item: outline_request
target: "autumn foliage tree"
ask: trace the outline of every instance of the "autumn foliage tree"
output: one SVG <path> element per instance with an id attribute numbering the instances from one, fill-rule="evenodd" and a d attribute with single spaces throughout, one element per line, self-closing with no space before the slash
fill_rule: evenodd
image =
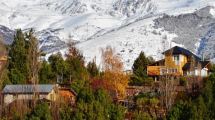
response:
<path id="1" fill-rule="evenodd" d="M 5 84 L 9 83 L 8 73 L 7 66 L 7 62 L 5 61 L 6 62 L 1 62 L 0 65 L 0 90 Z M 3 57 L 7 55 L 7 49 L 3 42 L 3 38 L 0 38 L 0 60 L 2 56 Z"/>
<path id="2" fill-rule="evenodd" d="M 112 47 L 109 46 L 104 49 L 102 49 L 102 57 L 103 67 L 104 73 L 103 78 L 106 82 L 104 83 L 108 84 L 110 89 L 116 93 L 117 97 L 122 98 L 125 96 L 125 90 L 128 84 L 128 80 L 129 78 L 123 71 L 123 64 L 120 57 L 117 55 Z"/>

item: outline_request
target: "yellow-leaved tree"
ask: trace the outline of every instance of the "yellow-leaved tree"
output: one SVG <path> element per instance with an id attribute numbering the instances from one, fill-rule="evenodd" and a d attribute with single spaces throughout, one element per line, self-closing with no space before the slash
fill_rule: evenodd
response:
<path id="1" fill-rule="evenodd" d="M 104 70 L 103 78 L 105 81 L 105 83 L 110 87 L 107 89 L 114 91 L 115 97 L 118 97 L 116 98 L 121 99 L 125 97 L 126 92 L 126 88 L 128 84 L 128 79 L 129 79 L 128 75 L 126 75 L 123 71 L 123 63 L 120 57 L 118 56 L 113 48 L 109 46 L 105 47 L 107 48 L 101 50 L 102 52 L 102 62 L 103 72 Z"/>

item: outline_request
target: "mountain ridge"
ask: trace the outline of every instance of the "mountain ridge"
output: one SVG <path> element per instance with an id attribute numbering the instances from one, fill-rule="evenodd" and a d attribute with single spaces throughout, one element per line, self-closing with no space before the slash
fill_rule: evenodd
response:
<path id="1" fill-rule="evenodd" d="M 86 58 L 86 61 L 89 61 L 96 57 L 98 66 L 101 64 L 101 49 L 109 45 L 115 48 L 117 54 L 122 57 L 126 69 L 131 69 L 134 60 L 142 50 L 149 56 L 153 56 L 156 60 L 162 58 L 161 52 L 175 45 L 179 45 L 199 54 L 200 56 L 203 54 L 212 60 L 215 56 L 212 50 L 214 50 L 213 43 L 214 39 L 209 33 L 214 30 L 213 23 L 215 13 L 213 7 L 215 4 L 214 0 L 182 0 L 178 1 L 174 0 L 162 0 L 158 1 L 154 0 L 78 0 L 64 0 L 60 1 L 56 0 L 24 0 L 20 3 L 19 0 L 2 0 L 0 3 L 0 13 L 3 17 L 0 18 L 0 24 L 6 28 L 0 27 L 0 29 L 10 29 L 13 31 L 18 28 L 25 30 L 30 28 L 34 28 L 36 32 L 35 33 L 40 41 L 40 48 L 47 53 L 47 57 L 52 54 L 58 52 L 65 53 L 66 42 L 73 40 L 73 41 L 77 43 L 77 47 L 81 50 Z M 189 29 L 185 26 L 191 25 L 196 26 L 189 23 L 192 21 L 196 21 L 202 27 L 190 27 L 193 31 L 183 32 Z M 4 36 L 12 35 L 2 30 L 3 37 Z M 6 41 L 11 41 L 12 37 L 7 37 Z M 197 12 L 203 12 L 204 14 L 197 15 Z M 207 25 L 207 21 L 211 23 L 211 25 Z M 205 34 L 198 35 L 202 32 Z M 194 38 L 191 40 L 188 38 Z"/>

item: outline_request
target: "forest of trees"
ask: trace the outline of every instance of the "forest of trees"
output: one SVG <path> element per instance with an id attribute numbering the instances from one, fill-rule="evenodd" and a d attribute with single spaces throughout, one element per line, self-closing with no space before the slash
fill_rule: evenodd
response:
<path id="1" fill-rule="evenodd" d="M 204 79 L 203 87 L 198 90 L 198 94 L 193 95 L 192 93 L 182 92 L 178 95 L 173 97 L 171 92 L 173 87 L 171 83 L 171 77 L 165 77 L 165 84 L 161 84 L 169 89 L 161 88 L 160 92 L 155 90 L 145 93 L 141 93 L 130 98 L 126 97 L 126 88 L 129 86 L 149 86 L 152 88 L 156 88 L 156 84 L 151 77 L 147 76 L 147 66 L 154 62 L 153 58 L 145 56 L 144 52 L 141 52 L 135 61 L 132 67 L 133 74 L 126 74 L 123 70 L 123 63 L 120 57 L 118 56 L 113 48 L 109 46 L 101 50 L 102 56 L 102 65 L 100 69 L 94 60 L 86 64 L 84 57 L 80 51 L 76 48 L 74 43 L 68 43 L 68 50 L 65 56 L 59 53 L 51 55 L 47 60 L 43 60 L 45 52 L 39 50 L 38 46 L 39 42 L 34 35 L 34 31 L 23 32 L 22 30 L 17 30 L 12 45 L 4 45 L 0 42 L 0 51 L 6 51 L 8 56 L 8 61 L 7 63 L 0 72 L 0 92 L 6 84 L 67 84 L 77 93 L 75 106 L 71 106 L 65 102 L 57 102 L 50 105 L 45 102 L 37 102 L 36 104 L 30 105 L 27 103 L 19 103 L 17 107 L 6 107 L 0 104 L 0 119 L 7 120 L 7 119 L 22 120 L 94 120 L 122 120 L 126 118 L 129 118 L 133 120 L 153 120 L 157 119 L 180 120 L 213 120 L 215 117 L 215 67 L 211 68 L 212 73 L 209 77 Z M 124 106 L 116 102 L 115 99 L 130 100 L 133 102 L 128 102 L 129 107 Z M 180 78 L 180 80 L 186 82 L 185 78 Z"/>
<path id="2" fill-rule="evenodd" d="M 103 56 L 102 56 L 104 67 L 102 72 L 96 65 L 95 61 L 90 62 L 85 66 L 86 63 L 82 54 L 74 45 L 73 43 L 68 43 L 68 51 L 65 56 L 61 55 L 60 53 L 54 54 L 49 57 L 47 61 L 42 59 L 44 54 L 43 52 L 38 50 L 38 41 L 34 35 L 33 29 L 28 32 L 22 32 L 21 30 L 17 30 L 14 38 L 14 42 L 10 46 L 6 46 L 8 53 L 8 62 L 6 66 L 1 74 L 1 90 L 7 84 L 54 84 L 58 83 L 71 85 L 71 88 L 77 92 L 76 107 L 71 107 L 66 103 L 56 103 L 53 105 L 49 106 L 45 103 L 38 103 L 35 105 L 28 105 L 24 103 L 20 103 L 18 108 L 13 108 L 1 107 L 0 114 L 2 119 L 14 119 L 21 120 L 25 119 L 48 120 L 57 119 L 68 120 L 72 119 L 77 120 L 85 119 L 90 120 L 104 120 L 108 119 L 113 120 L 119 120 L 124 118 L 125 114 L 125 108 L 120 105 L 114 103 L 113 96 L 117 95 L 123 98 L 125 96 L 124 92 L 128 82 L 128 76 L 123 73 L 121 58 L 119 58 L 111 47 L 107 47 L 106 49 L 102 50 Z"/>

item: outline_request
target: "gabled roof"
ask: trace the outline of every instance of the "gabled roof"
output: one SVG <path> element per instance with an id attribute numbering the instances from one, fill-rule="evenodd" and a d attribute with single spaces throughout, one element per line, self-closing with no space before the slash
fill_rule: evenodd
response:
<path id="1" fill-rule="evenodd" d="M 44 85 L 46 84 L 41 85 L 41 84 L 39 85 L 35 85 L 37 86 L 31 85 L 6 85 L 3 90 L 2 93 L 5 94 L 19 94 L 21 93 L 26 94 L 35 93 L 33 92 L 42 93 L 48 93 L 52 91 L 54 89 L 55 85 L 49 84 Z"/>
<path id="2" fill-rule="evenodd" d="M 174 47 L 163 52 L 162 54 L 165 54 L 170 53 L 174 55 L 177 54 L 182 54 L 188 56 L 193 56 L 195 59 L 200 61 L 202 59 L 200 58 L 196 55 L 190 51 L 184 48 L 177 46 Z"/>
<path id="3" fill-rule="evenodd" d="M 210 61 L 201 61 L 202 68 L 205 68 L 209 63 L 210 65 Z"/>
<path id="4" fill-rule="evenodd" d="M 76 97 L 77 95 L 77 94 L 73 89 L 67 88 L 59 88 L 59 91 L 69 91 L 75 95 Z"/>

